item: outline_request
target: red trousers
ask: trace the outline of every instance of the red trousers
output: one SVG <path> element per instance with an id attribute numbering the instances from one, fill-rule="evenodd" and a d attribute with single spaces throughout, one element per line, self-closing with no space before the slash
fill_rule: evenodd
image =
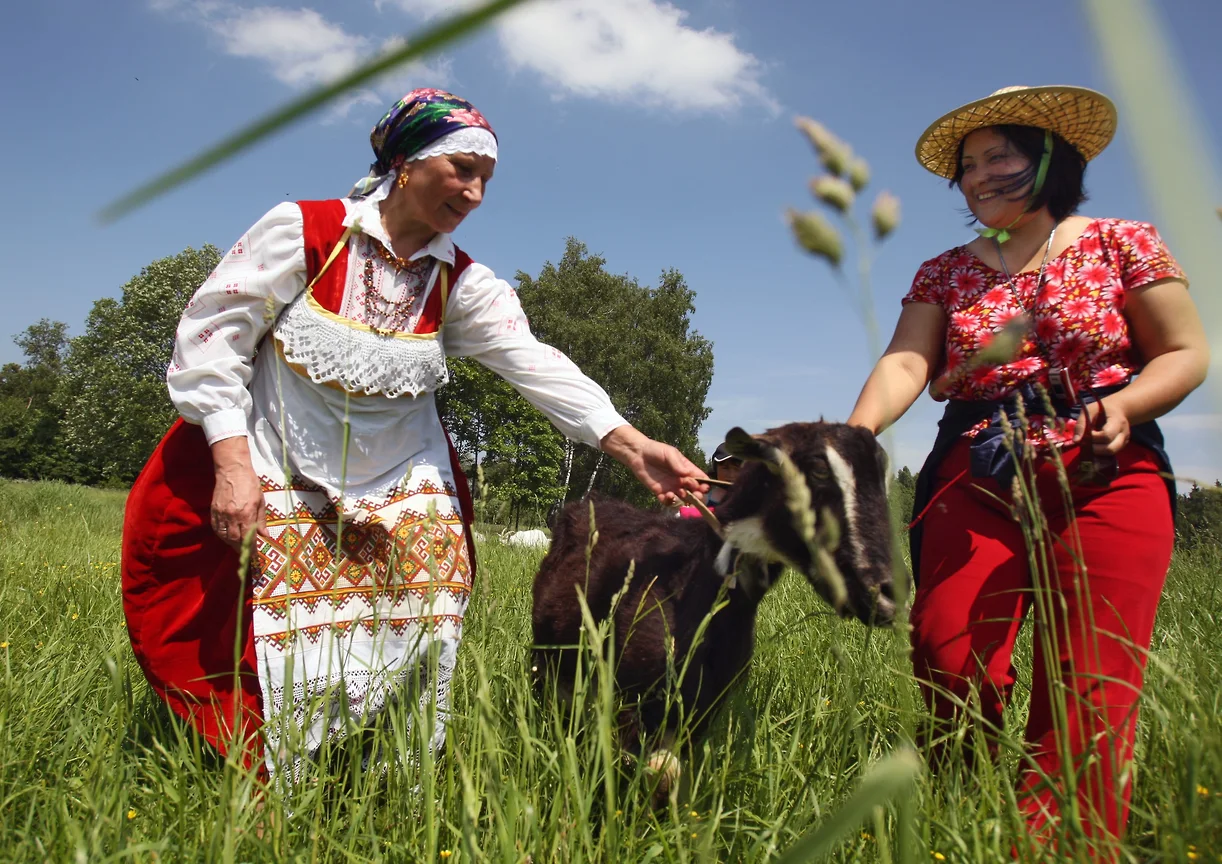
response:
<path id="1" fill-rule="evenodd" d="M 1120 476 L 1105 488 L 1072 486 L 1072 508 L 1067 508 L 1053 459 L 1039 461 L 1035 484 L 1052 539 L 1046 543 L 1049 577 L 1033 576 L 1022 529 L 1011 509 L 1011 492 L 991 480 L 974 480 L 968 472 L 967 440 L 955 446 L 940 466 L 934 501 L 924 516 L 920 582 L 911 614 L 914 668 L 935 719 L 947 720 L 958 716 L 957 700 L 967 700 L 974 685 L 984 722 L 1000 727 L 1015 677 L 1012 655 L 1016 637 L 1029 610 L 1036 626 L 1030 707 L 1025 737 L 1029 749 L 1020 780 L 1020 802 L 1034 834 L 1076 802 L 1085 832 L 1100 840 L 1098 827 L 1119 838 L 1127 820 L 1137 708 L 1157 607 L 1172 554 L 1174 531 L 1168 491 L 1155 459 L 1148 449 L 1130 444 L 1119 454 Z M 1071 477 L 1080 451 L 1075 446 L 1062 455 Z M 1067 777 L 1076 788 L 1076 799 L 1068 797 Z"/>

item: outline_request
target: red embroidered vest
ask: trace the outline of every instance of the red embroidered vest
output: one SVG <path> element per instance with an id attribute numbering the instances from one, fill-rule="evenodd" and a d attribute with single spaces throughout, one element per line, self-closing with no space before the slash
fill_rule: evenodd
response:
<path id="1" fill-rule="evenodd" d="M 344 232 L 343 220 L 347 212 L 342 199 L 319 201 L 297 201 L 303 216 L 307 285 L 311 282 L 320 271 Z M 348 265 L 349 254 L 346 245 L 314 287 L 313 296 L 324 309 L 338 315 L 343 301 Z M 414 332 L 420 334 L 436 332 L 443 319 L 441 290 L 433 290 L 429 295 Z M 455 260 L 448 279 L 451 293 L 455 288 L 462 274 L 471 263 L 471 258 L 455 245 Z"/>

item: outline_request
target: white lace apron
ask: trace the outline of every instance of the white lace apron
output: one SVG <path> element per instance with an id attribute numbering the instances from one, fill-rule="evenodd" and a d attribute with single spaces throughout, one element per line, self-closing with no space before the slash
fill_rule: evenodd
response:
<path id="1" fill-rule="evenodd" d="M 323 743 L 368 725 L 393 701 L 415 692 L 426 717 L 435 703 L 436 724 L 422 733 L 435 749 L 442 743 L 450 680 L 473 575 L 446 441 L 432 393 L 448 379 L 440 334 L 386 333 L 326 311 L 312 296 L 316 279 L 289 305 L 261 344 L 250 388 L 254 403 L 249 429 L 255 467 L 262 480 L 269 538 L 260 538 L 253 578 L 253 626 L 263 700 L 267 765 L 272 776 L 291 784 Z M 439 263 L 432 290 L 441 290 L 444 316 L 448 271 Z M 341 247 L 337 246 L 318 276 L 333 262 Z"/>

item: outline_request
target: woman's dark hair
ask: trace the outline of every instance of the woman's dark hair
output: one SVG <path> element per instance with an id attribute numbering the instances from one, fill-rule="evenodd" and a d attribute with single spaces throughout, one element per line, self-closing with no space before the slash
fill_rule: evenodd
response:
<path id="1" fill-rule="evenodd" d="M 1086 161 L 1077 149 L 1058 134 L 1053 133 L 1053 149 L 1044 185 L 1040 193 L 1030 203 L 1028 212 L 1037 210 L 1046 205 L 1054 219 L 1058 222 L 1077 211 L 1081 204 L 1087 200 L 1083 184 Z M 1029 167 L 1009 177 L 997 179 L 1007 182 L 1001 191 L 1008 194 L 1025 190 L 1035 177 L 1044 151 L 1045 130 L 1033 126 L 1005 124 L 992 127 L 1030 161 Z M 956 172 L 951 182 L 951 187 L 959 187 L 963 176 L 962 161 L 964 142 L 960 141 L 956 158 Z M 1021 200 L 1021 194 L 1009 200 Z"/>

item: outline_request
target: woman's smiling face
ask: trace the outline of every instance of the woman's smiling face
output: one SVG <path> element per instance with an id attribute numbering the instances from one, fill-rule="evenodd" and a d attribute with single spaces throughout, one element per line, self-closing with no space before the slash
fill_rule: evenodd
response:
<path id="1" fill-rule="evenodd" d="M 969 209 L 979 222 L 988 227 L 1001 228 L 1012 224 L 1026 212 L 1028 200 L 1034 180 L 1031 161 L 1000 132 L 992 127 L 975 130 L 964 139 L 960 164 L 962 172 L 959 184 Z M 1025 182 L 1018 182 L 1025 176 Z"/>
<path id="2" fill-rule="evenodd" d="M 395 190 L 402 198 L 409 216 L 413 221 L 422 223 L 437 233 L 452 233 L 470 213 L 482 203 L 487 184 L 491 180 L 497 163 L 491 157 L 467 153 L 453 153 L 406 163 L 399 169 L 408 173 L 408 181 L 405 187 Z"/>

